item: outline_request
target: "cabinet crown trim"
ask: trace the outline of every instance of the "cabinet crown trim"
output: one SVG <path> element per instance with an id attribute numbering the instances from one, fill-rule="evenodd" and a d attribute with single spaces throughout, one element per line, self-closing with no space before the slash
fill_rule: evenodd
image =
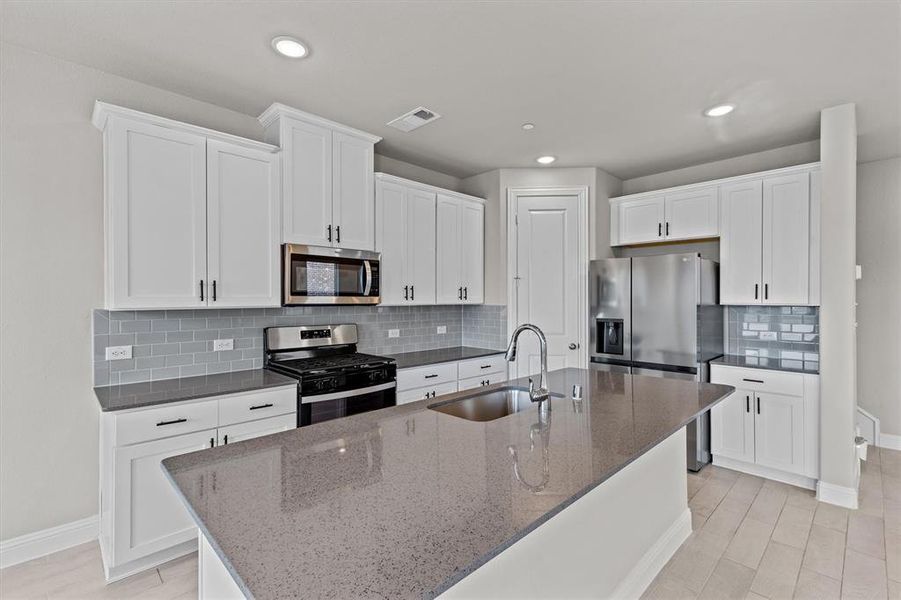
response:
<path id="1" fill-rule="evenodd" d="M 608 203 L 615 205 L 621 202 L 653 197 L 661 195 L 688 191 L 692 190 L 762 178 L 796 173 L 817 171 L 820 167 L 821 162 L 815 162 L 758 172 L 710 180 L 642 192 L 610 198 Z"/>
<path id="2" fill-rule="evenodd" d="M 270 153 L 278 153 L 281 149 L 274 145 L 175 120 L 96 100 L 94 106 L 91 120 L 93 125 L 99 130 L 104 131 L 110 117 L 119 117 L 134 121 L 150 124 L 178 131 L 186 132 L 244 147 Z"/>
<path id="3" fill-rule="evenodd" d="M 280 103 L 274 103 L 257 118 L 264 128 L 267 128 L 274 123 L 281 117 L 289 117 L 322 126 L 344 134 L 363 139 L 374 144 L 380 141 L 382 137 L 336 122 L 320 116 L 297 109 Z"/>
<path id="4" fill-rule="evenodd" d="M 375 172 L 376 181 L 382 182 L 391 183 L 408 187 L 413 187 L 423 191 L 449 196 L 460 200 L 482 204 L 486 204 L 486 200 L 478 197 L 472 196 L 459 192 L 419 182 L 380 172 Z"/>

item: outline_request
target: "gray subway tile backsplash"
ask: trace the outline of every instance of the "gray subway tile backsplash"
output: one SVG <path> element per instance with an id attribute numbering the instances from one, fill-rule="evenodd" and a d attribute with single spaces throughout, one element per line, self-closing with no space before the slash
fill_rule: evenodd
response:
<path id="1" fill-rule="evenodd" d="M 276 326 L 357 323 L 359 330 L 359 351 L 377 354 L 391 354 L 464 345 L 503 349 L 506 345 L 506 307 L 493 305 L 403 307 L 361 306 L 286 307 L 282 308 L 126 311 L 94 310 L 93 315 L 94 339 L 94 385 L 102 386 L 261 368 L 263 363 L 263 327 Z M 105 347 L 131 344 L 134 356 L 131 360 L 105 361 Z M 213 352 L 214 339 L 234 339 L 234 350 Z M 399 329 L 398 338 L 388 338 L 389 329 Z M 446 334 L 437 334 L 437 326 L 446 326 Z"/>
<path id="2" fill-rule="evenodd" d="M 792 306 L 728 306 L 726 310 L 726 352 L 731 354 L 812 361 L 819 361 L 819 311 L 817 307 Z"/>

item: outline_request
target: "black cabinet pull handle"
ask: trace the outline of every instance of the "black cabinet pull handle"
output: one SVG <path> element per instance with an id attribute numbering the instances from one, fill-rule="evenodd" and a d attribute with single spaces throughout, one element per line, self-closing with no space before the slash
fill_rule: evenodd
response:
<path id="1" fill-rule="evenodd" d="M 412 285 L 410 287 L 410 300 L 413 301 L 415 300 L 415 287 L 416 286 Z"/>
<path id="2" fill-rule="evenodd" d="M 432 391 L 431 394 L 431 395 L 433 399 L 436 395 L 436 391 Z"/>
<path id="3" fill-rule="evenodd" d="M 180 419 L 176 419 L 168 421 L 162 421 L 157 423 L 156 426 L 163 426 L 181 423 L 187 422 L 187 418 L 178 418 Z"/>
<path id="4" fill-rule="evenodd" d="M 224 437 L 224 444 L 227 445 L 228 443 L 228 437 L 227 433 Z"/>
<path id="5" fill-rule="evenodd" d="M 217 284 L 216 280 L 213 280 L 212 285 L 212 300 L 215 301 L 217 300 Z"/>
<path id="6" fill-rule="evenodd" d="M 341 242 L 340 233 L 340 226 L 336 226 L 335 231 L 336 229 L 336 243 L 340 243 Z"/>
<path id="7" fill-rule="evenodd" d="M 750 399 L 749 395 L 746 395 L 746 412 L 749 413 L 750 413 Z"/>
<path id="8" fill-rule="evenodd" d="M 256 405 L 249 407 L 249 410 L 254 410 L 268 408 L 273 406 L 273 404 L 271 403 L 265 403 L 267 404 Z"/>
<path id="9" fill-rule="evenodd" d="M 491 365 L 483 365 L 479 368 L 482 369 L 486 369 L 491 367 Z"/>
<path id="10" fill-rule="evenodd" d="M 760 398 L 758 397 L 756 397 L 757 410 L 757 414 L 760 415 L 761 413 Z"/>
<path id="11" fill-rule="evenodd" d="M 463 290 L 462 286 L 458 288 L 458 297 L 461 301 L 463 298 Z"/>
<path id="12" fill-rule="evenodd" d="M 763 380 L 753 379 L 743 378 L 743 381 L 748 382 L 755 383 L 764 384 L 764 382 Z"/>
<path id="13" fill-rule="evenodd" d="M 211 437 L 210 440 L 210 448 L 214 447 L 215 443 L 215 438 Z"/>
<path id="14" fill-rule="evenodd" d="M 759 288 L 759 284 L 755 283 L 754 292 L 754 299 L 757 300 L 758 298 Z"/>
<path id="15" fill-rule="evenodd" d="M 424 376 L 426 379 L 435 378 L 439 376 L 436 374 L 432 374 Z"/>
<path id="16" fill-rule="evenodd" d="M 332 225 L 328 225 L 327 228 L 327 236 L 328 242 L 332 242 Z"/>
<path id="17" fill-rule="evenodd" d="M 464 287 L 463 290 L 464 295 L 463 298 L 464 300 L 468 300 L 468 287 Z"/>
<path id="18" fill-rule="evenodd" d="M 409 300 L 409 286 L 404 285 L 404 298 L 405 300 Z"/>
<path id="19" fill-rule="evenodd" d="M 662 223 L 658 223 L 658 237 L 661 237 L 662 235 Z"/>
<path id="20" fill-rule="evenodd" d="M 670 227 L 669 222 L 666 222 L 665 227 L 665 232 L 668 237 L 669 235 L 669 229 Z"/>
<path id="21" fill-rule="evenodd" d="M 203 301 L 204 301 L 204 281 L 202 280 L 200 280 L 200 300 Z"/>
<path id="22" fill-rule="evenodd" d="M 766 284 L 764 284 L 764 299 L 768 299 L 768 283 Z"/>

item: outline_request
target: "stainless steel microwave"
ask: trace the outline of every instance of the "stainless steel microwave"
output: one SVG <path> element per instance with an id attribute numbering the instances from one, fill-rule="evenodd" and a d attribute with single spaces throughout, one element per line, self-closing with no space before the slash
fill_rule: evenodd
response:
<path id="1" fill-rule="evenodd" d="M 375 252 L 290 244 L 283 244 L 283 289 L 282 304 L 286 306 L 320 304 L 378 304 L 380 300 L 379 284 L 380 276 L 380 254 Z"/>

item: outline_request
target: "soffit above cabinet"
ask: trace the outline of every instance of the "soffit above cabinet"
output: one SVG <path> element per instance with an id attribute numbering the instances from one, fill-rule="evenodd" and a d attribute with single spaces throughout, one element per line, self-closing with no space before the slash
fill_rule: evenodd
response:
<path id="1" fill-rule="evenodd" d="M 374 144 L 380 141 L 382 138 L 364 131 L 356 129 L 311 113 L 310 113 L 279 103 L 274 103 L 257 118 L 264 128 L 268 128 L 272 124 L 281 117 L 289 117 L 316 124 L 344 134 L 363 139 Z"/>
<path id="2" fill-rule="evenodd" d="M 274 145 L 175 120 L 115 105 L 97 100 L 94 106 L 91 121 L 96 128 L 103 131 L 107 124 L 108 119 L 112 116 L 117 116 L 174 130 L 190 133 L 252 149 L 273 153 L 279 152 L 280 148 Z"/>

